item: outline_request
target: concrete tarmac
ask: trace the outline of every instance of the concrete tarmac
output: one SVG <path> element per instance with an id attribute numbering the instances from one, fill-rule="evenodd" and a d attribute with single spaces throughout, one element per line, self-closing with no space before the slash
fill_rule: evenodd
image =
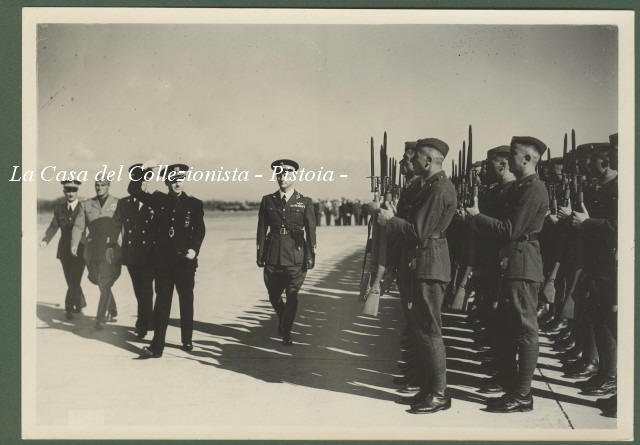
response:
<path id="1" fill-rule="evenodd" d="M 487 438 L 503 433 L 502 438 L 570 438 L 575 433 L 615 428 L 617 419 L 604 418 L 594 404 L 595 397 L 581 396 L 573 381 L 562 378 L 558 363 L 543 337 L 541 358 L 534 382 L 535 410 L 529 413 L 496 414 L 483 411 L 486 396 L 475 391 L 482 376 L 471 343 L 471 332 L 463 314 L 446 314 L 444 320 L 447 349 L 449 390 L 454 402 L 450 410 L 432 415 L 413 415 L 406 412 L 406 406 L 395 403 L 399 395 L 391 380 L 398 372 L 400 332 L 403 322 L 396 291 L 381 299 L 379 318 L 363 316 L 357 292 L 367 227 L 319 227 L 317 267 L 308 274 L 301 296 L 292 347 L 283 346 L 277 333 L 276 319 L 267 298 L 260 269 L 255 266 L 255 218 L 248 214 L 207 218 L 207 234 L 196 273 L 194 350 L 186 353 L 180 349 L 179 312 L 176 294 L 164 354 L 160 359 L 138 360 L 138 353 L 151 339 L 138 340 L 133 332 L 136 305 L 126 268 L 114 287 L 120 317 L 100 332 L 92 329 L 99 291 L 84 276 L 83 285 L 88 302 L 84 314 L 71 321 L 65 320 L 63 301 L 65 287 L 60 265 L 55 258 L 55 242 L 39 252 L 36 345 L 36 394 L 34 423 L 27 436 L 57 438 L 237 438 L 382 439 Z M 43 215 L 41 225 L 49 221 Z"/>

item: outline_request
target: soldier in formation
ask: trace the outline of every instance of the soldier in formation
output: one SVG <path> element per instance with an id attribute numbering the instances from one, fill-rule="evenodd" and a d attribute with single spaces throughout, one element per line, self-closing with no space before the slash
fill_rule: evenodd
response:
<path id="1" fill-rule="evenodd" d="M 616 416 L 617 340 L 617 134 L 607 143 L 582 144 L 559 158 L 542 160 L 548 149 L 542 141 L 532 137 L 513 137 L 510 144 L 490 149 L 484 162 L 454 169 L 455 190 L 439 167 L 449 148 L 436 138 L 405 144 L 405 154 L 400 164 L 404 184 L 395 211 L 379 209 L 375 223 L 386 228 L 386 273 L 396 277 L 405 323 L 402 338 L 402 376 L 394 379 L 403 392 L 417 391 L 416 395 L 399 400 L 411 406 L 411 413 L 430 413 L 450 408 L 451 402 L 446 392 L 446 365 L 440 312 L 442 304 L 467 310 L 475 338 L 474 347 L 487 377 L 478 388 L 480 392 L 504 395 L 487 399 L 487 411 L 502 413 L 533 410 L 531 383 L 538 359 L 538 335 L 550 335 L 568 378 L 573 379 L 583 394 L 603 396 L 596 403 L 607 416 Z M 455 230 L 454 242 L 465 239 L 455 258 L 449 256 L 446 230 Z"/>

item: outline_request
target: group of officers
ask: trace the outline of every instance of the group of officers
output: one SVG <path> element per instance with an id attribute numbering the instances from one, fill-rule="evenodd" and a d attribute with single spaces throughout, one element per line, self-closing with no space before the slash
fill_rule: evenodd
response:
<path id="1" fill-rule="evenodd" d="M 617 285 L 617 133 L 606 143 L 583 144 L 574 151 L 570 160 L 559 158 L 542 160 L 548 147 L 535 137 L 513 137 L 509 145 L 491 148 L 483 165 L 479 192 L 471 202 L 465 202 L 458 189 L 443 171 L 443 162 L 449 151 L 448 145 L 439 139 L 428 138 L 406 143 L 400 170 L 406 181 L 395 210 L 380 207 L 373 219 L 385 232 L 386 254 L 378 259 L 396 281 L 406 322 L 403 334 L 403 358 L 399 365 L 404 374 L 393 380 L 404 387 L 402 392 L 417 391 L 414 396 L 401 398 L 400 402 L 410 405 L 409 412 L 419 414 L 433 413 L 451 408 L 451 397 L 447 394 L 445 345 L 442 334 L 442 307 L 449 305 L 451 296 L 463 292 L 468 300 L 468 319 L 473 327 L 478 358 L 487 377 L 479 391 L 504 395 L 487 399 L 487 411 L 502 413 L 530 411 L 534 408 L 531 385 L 538 358 L 540 329 L 554 342 L 567 377 L 581 380 L 577 384 L 585 395 L 602 396 L 595 404 L 608 416 L 616 416 Z M 467 279 L 454 278 L 456 268 L 464 269 Z"/>
<path id="2" fill-rule="evenodd" d="M 45 247 L 60 229 L 57 256 L 61 263 L 67 284 L 65 311 L 67 320 L 71 320 L 87 305 L 80 281 L 86 266 L 90 282 L 98 286 L 100 294 L 94 329 L 102 330 L 105 323 L 117 321 L 117 306 L 111 288 L 120 275 L 122 265 L 126 265 L 137 301 L 136 335 L 142 340 L 150 330 L 154 333 L 151 343 L 142 350 L 140 358 L 159 358 L 163 355 L 174 287 L 178 293 L 179 301 L 182 350 L 193 351 L 194 287 L 198 256 L 205 234 L 203 202 L 183 191 L 184 180 L 189 167 L 183 163 L 164 166 L 157 176 L 164 177 L 168 192 L 147 193 L 144 189 L 144 181 L 153 177 L 153 167 L 135 163 L 129 169 L 128 196 L 119 200 L 109 194 L 110 182 L 102 180 L 95 181 L 96 196 L 79 203 L 78 196 L 79 181 L 62 181 L 64 200 L 54 205 L 54 215 L 40 244 Z M 294 189 L 292 173 L 300 168 L 295 161 L 284 159 L 272 162 L 271 168 L 277 171 L 278 191 L 262 198 L 259 212 L 257 234 L 257 266 L 264 268 L 263 275 L 269 298 L 278 317 L 278 331 L 285 346 L 293 345 L 291 333 L 298 306 L 297 294 L 304 281 L 307 271 L 314 267 L 316 243 L 316 217 L 313 202 Z M 153 304 L 154 289 L 157 298 Z"/>
<path id="3" fill-rule="evenodd" d="M 98 286 L 100 294 L 95 324 L 95 330 L 103 330 L 105 323 L 117 321 L 117 304 L 111 289 L 121 273 L 122 264 L 127 266 L 137 303 L 136 335 L 142 340 L 150 330 L 154 332 L 152 343 L 141 352 L 141 359 L 162 357 L 174 288 L 179 296 L 182 349 L 192 350 L 194 282 L 198 254 L 205 235 L 203 202 L 183 192 L 183 180 L 189 167 L 183 164 L 172 164 L 158 174 L 166 176 L 167 193 L 160 192 L 148 193 L 143 190 L 143 178 L 147 170 L 139 163 L 129 168 L 131 180 L 128 189 L 129 196 L 119 199 L 109 194 L 110 181 L 98 179 L 95 183 L 95 197 L 80 202 L 78 198 L 79 181 L 62 181 L 65 199 L 54 206 L 54 215 L 41 243 L 44 248 L 60 228 L 61 233 L 56 256 L 61 262 L 67 286 L 65 309 L 67 320 L 72 320 L 87 305 L 81 285 L 83 271 L 87 268 L 89 281 Z M 154 289 L 157 298 L 153 303 Z"/>

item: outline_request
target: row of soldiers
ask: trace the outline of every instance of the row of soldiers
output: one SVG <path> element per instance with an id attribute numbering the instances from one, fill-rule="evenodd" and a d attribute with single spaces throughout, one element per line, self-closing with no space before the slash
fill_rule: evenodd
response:
<path id="1" fill-rule="evenodd" d="M 588 379 L 579 385 L 585 395 L 612 395 L 597 402 L 606 415 L 616 414 L 617 207 L 617 135 L 613 135 L 608 143 L 584 144 L 565 158 L 542 160 L 547 147 L 541 140 L 531 137 L 513 137 L 510 144 L 490 149 L 485 160 L 470 177 L 480 179 L 475 187 L 461 187 L 461 175 L 454 176 L 455 184 L 443 172 L 443 162 L 449 151 L 448 145 L 439 139 L 429 138 L 407 143 L 400 166 L 405 182 L 396 211 L 380 208 L 376 220 L 384 235 L 385 253 L 377 258 L 379 264 L 395 275 L 406 321 L 403 339 L 403 376 L 394 380 L 407 388 L 419 390 L 416 395 L 400 400 L 411 405 L 411 413 L 430 413 L 450 408 L 451 400 L 446 391 L 446 356 L 442 333 L 442 305 L 457 306 L 456 300 L 461 296 L 475 330 L 476 343 L 488 378 L 479 390 L 488 393 L 505 393 L 502 397 L 487 399 L 487 410 L 494 412 L 531 411 L 533 407 L 531 384 L 538 357 L 539 317 L 541 328 L 555 340 L 568 377 Z M 379 285 L 380 275 L 374 275 L 372 289 Z"/>
<path id="2" fill-rule="evenodd" d="M 110 194 L 110 180 L 95 181 L 95 197 L 80 202 L 78 198 L 79 181 L 62 181 L 64 199 L 55 205 L 53 217 L 41 242 L 44 248 L 60 229 L 61 234 L 57 249 L 57 257 L 61 263 L 67 285 L 65 304 L 66 319 L 71 320 L 87 305 L 81 285 L 82 275 L 87 267 L 89 281 L 98 286 L 100 294 L 94 329 L 104 329 L 104 323 L 117 321 L 117 307 L 112 288 L 121 273 L 122 264 L 127 267 L 137 301 L 137 318 L 135 327 L 138 338 L 143 339 L 149 331 L 154 331 L 153 341 L 142 353 L 143 358 L 162 357 L 170 313 L 172 296 L 175 287 L 179 296 L 182 346 L 187 351 L 192 350 L 194 282 L 198 254 L 205 235 L 203 202 L 183 192 L 183 180 L 189 167 L 183 164 L 172 164 L 158 174 L 166 177 L 167 193 L 160 192 L 148 193 L 143 190 L 143 179 L 147 170 L 140 164 L 133 164 L 129 170 L 132 180 L 128 188 L 129 196 L 119 199 Z M 155 306 L 153 302 L 154 285 L 156 294 Z"/>

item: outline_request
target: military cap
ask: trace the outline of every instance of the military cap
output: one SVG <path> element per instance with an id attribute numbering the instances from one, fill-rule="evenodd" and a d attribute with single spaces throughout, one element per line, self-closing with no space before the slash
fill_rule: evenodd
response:
<path id="1" fill-rule="evenodd" d="M 60 181 L 60 182 L 64 189 L 77 190 L 81 184 L 81 181 L 75 179 L 73 180 L 66 180 Z"/>
<path id="2" fill-rule="evenodd" d="M 510 145 L 512 147 L 515 145 L 525 145 L 534 147 L 541 157 L 547 149 L 547 146 L 543 142 L 536 138 L 528 136 L 513 136 Z"/>
<path id="3" fill-rule="evenodd" d="M 505 145 L 501 145 L 490 149 L 487 153 L 487 159 L 492 159 L 496 157 L 505 157 L 510 155 L 510 146 Z"/>
<path id="4" fill-rule="evenodd" d="M 618 147 L 618 133 L 616 133 L 609 136 L 609 138 L 610 144 L 616 148 Z"/>
<path id="5" fill-rule="evenodd" d="M 415 141 L 407 141 L 406 143 L 405 141 L 405 146 L 404 150 L 405 152 L 410 149 L 415 149 L 417 145 L 417 142 Z"/>
<path id="6" fill-rule="evenodd" d="M 165 179 L 165 183 L 172 182 L 184 179 L 188 170 L 189 170 L 189 166 L 185 164 L 178 163 L 169 165 L 160 169 L 159 174 L 161 177 L 166 175 Z"/>
<path id="7" fill-rule="evenodd" d="M 416 148 L 424 147 L 428 147 L 433 148 L 439 151 L 445 158 L 448 153 L 449 149 L 447 144 L 443 141 L 436 138 L 424 138 L 418 140 L 416 144 Z"/>
<path id="8" fill-rule="evenodd" d="M 271 169 L 275 169 L 277 167 L 281 167 L 283 172 L 284 171 L 297 171 L 299 168 L 299 164 L 296 162 L 292 160 L 288 159 L 282 159 L 274 161 L 271 164 Z"/>

